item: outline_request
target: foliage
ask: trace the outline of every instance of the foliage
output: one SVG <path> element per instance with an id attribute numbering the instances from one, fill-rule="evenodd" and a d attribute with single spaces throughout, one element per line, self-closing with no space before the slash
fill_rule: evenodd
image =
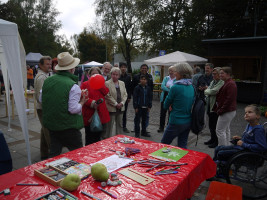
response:
<path id="1" fill-rule="evenodd" d="M 131 55 L 132 50 L 137 43 L 140 39 L 140 24 L 141 19 L 139 13 L 137 1 L 126 0 L 120 1 L 122 0 L 96 0 L 96 11 L 97 15 L 102 17 L 103 24 L 106 28 L 106 33 L 110 33 L 113 37 L 118 35 L 118 38 L 123 38 L 123 43 L 119 42 L 122 41 L 119 39 L 117 44 L 118 46 L 117 48 L 121 51 L 127 63 L 128 68 L 128 72 L 131 73 L 132 69 L 131 68 L 131 59 L 132 53 Z"/>
<path id="2" fill-rule="evenodd" d="M 78 50 L 80 54 L 81 62 L 90 61 L 105 62 L 106 52 L 106 44 L 104 39 L 97 35 L 92 31 L 93 32 L 88 32 L 85 28 L 82 33 L 79 34 L 77 38 Z"/>
<path id="3" fill-rule="evenodd" d="M 56 21 L 56 18 L 59 13 L 54 7 L 51 0 L 44 0 L 40 1 L 34 0 L 9 0 L 8 2 L 0 5 L 0 18 L 16 23 L 18 25 L 18 29 L 23 42 L 24 46 L 26 52 L 39 52 L 44 55 L 49 55 L 54 57 L 60 52 L 64 50 L 72 51 L 67 39 L 62 36 L 56 36 L 56 32 L 61 26 L 61 22 Z"/>

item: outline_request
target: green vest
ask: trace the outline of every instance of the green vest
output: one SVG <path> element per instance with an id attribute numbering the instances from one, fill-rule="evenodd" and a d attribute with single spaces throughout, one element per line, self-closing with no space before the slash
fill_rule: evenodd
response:
<path id="1" fill-rule="evenodd" d="M 81 129 L 83 126 L 83 120 L 82 115 L 69 113 L 68 109 L 69 93 L 74 84 L 76 84 L 78 80 L 78 77 L 66 71 L 61 71 L 56 74 L 50 77 L 45 80 L 42 89 L 42 96 L 43 122 L 44 126 L 50 130 L 55 131 L 62 131 L 68 129 Z"/>

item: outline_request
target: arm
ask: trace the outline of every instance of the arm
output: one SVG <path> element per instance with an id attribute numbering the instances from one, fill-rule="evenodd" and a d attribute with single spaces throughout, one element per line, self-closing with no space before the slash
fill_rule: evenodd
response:
<path id="1" fill-rule="evenodd" d="M 226 94 L 224 96 L 223 104 L 219 110 L 217 110 L 217 114 L 219 115 L 223 114 L 228 107 L 234 102 L 232 101 L 236 101 L 237 100 L 232 98 L 236 96 L 235 94 L 237 91 L 236 92 L 236 88 L 233 84 L 229 84 L 228 87 L 227 87 L 224 89 Z"/>
<path id="2" fill-rule="evenodd" d="M 125 87 L 125 83 L 122 81 L 120 81 L 122 88 L 121 86 L 122 91 L 121 89 L 123 95 L 122 98 L 121 102 L 119 103 L 122 103 L 123 106 L 127 100 L 128 95 L 127 94 L 126 88 Z"/>
<path id="3" fill-rule="evenodd" d="M 137 109 L 138 107 L 138 91 L 137 87 L 134 88 L 133 97 L 133 105 L 134 109 Z"/>
<path id="4" fill-rule="evenodd" d="M 109 92 L 109 88 L 105 87 L 107 86 L 105 84 L 103 87 L 98 90 L 104 95 L 102 96 L 106 96 Z"/>
<path id="5" fill-rule="evenodd" d="M 112 106 L 116 107 L 118 103 L 117 104 L 116 98 L 115 100 L 111 94 L 112 90 L 110 89 L 109 84 L 113 84 L 111 83 L 108 81 L 109 82 L 105 82 L 106 87 L 109 88 L 109 93 L 105 96 L 106 100 L 106 102 Z"/>
<path id="6" fill-rule="evenodd" d="M 40 92 L 43 86 L 44 82 L 46 78 L 44 75 L 40 75 L 36 81 L 35 88 L 36 95 L 36 99 L 38 103 L 41 103 L 40 99 L 39 101 L 40 97 Z"/>
<path id="7" fill-rule="evenodd" d="M 126 98 L 131 99 L 132 88 L 132 84 L 131 77 L 129 76 L 127 76 L 125 84 L 128 97 Z"/>
<path id="8" fill-rule="evenodd" d="M 82 107 L 85 102 L 85 98 L 84 100 L 83 97 L 80 103 L 81 95 L 81 90 L 77 84 L 74 84 L 69 93 L 68 107 L 68 111 L 72 114 L 80 114 L 82 110 Z"/>
<path id="9" fill-rule="evenodd" d="M 168 80 L 168 77 L 164 77 L 163 81 L 161 85 L 161 89 L 165 92 L 169 92 L 170 88 L 166 87 L 166 84 Z M 153 89 L 153 88 L 152 87 L 152 89 Z"/>
<path id="10" fill-rule="evenodd" d="M 210 85 L 204 92 L 205 95 L 208 96 L 214 96 L 218 93 L 219 89 L 223 86 L 224 82 L 224 80 L 223 82 L 222 80 L 218 82 L 212 89 L 210 88 L 212 84 L 210 84 Z"/>
<path id="11" fill-rule="evenodd" d="M 240 147 L 241 146 L 247 149 L 248 149 L 253 152 L 262 152 L 267 150 L 266 138 L 264 129 L 262 128 L 257 128 L 256 130 L 255 128 L 254 135 L 255 139 L 255 143 L 251 144 L 247 143 L 246 142 L 241 140 L 239 142 L 238 140 L 238 144 L 240 142 L 241 143 Z"/>
<path id="12" fill-rule="evenodd" d="M 173 103 L 175 91 L 174 92 L 175 88 L 176 87 L 171 87 L 170 91 L 167 96 L 164 102 L 164 109 L 168 110 L 170 105 L 174 104 Z"/>

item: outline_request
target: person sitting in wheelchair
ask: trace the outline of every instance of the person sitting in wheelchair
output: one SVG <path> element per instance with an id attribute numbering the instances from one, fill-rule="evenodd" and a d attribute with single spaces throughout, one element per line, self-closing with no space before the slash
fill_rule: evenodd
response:
<path id="1" fill-rule="evenodd" d="M 265 131 L 263 126 L 259 124 L 260 116 L 260 109 L 255 105 L 249 105 L 245 107 L 245 113 L 244 118 L 248 123 L 242 137 L 238 136 L 233 136 L 233 141 L 229 141 L 234 145 L 224 146 L 224 145 L 216 147 L 213 160 L 218 164 L 222 161 L 222 163 L 228 160 L 234 154 L 241 151 L 250 151 L 260 153 L 267 151 L 267 141 Z"/>

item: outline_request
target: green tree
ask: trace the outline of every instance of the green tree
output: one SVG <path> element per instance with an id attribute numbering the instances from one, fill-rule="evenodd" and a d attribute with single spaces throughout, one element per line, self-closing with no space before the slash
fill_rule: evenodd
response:
<path id="1" fill-rule="evenodd" d="M 83 32 L 78 35 L 77 40 L 78 46 L 78 50 L 80 54 L 81 62 L 91 61 L 104 62 L 105 62 L 106 48 L 106 43 L 104 39 L 94 33 L 94 31 L 89 32 L 85 29 L 84 28 Z"/>
<path id="2" fill-rule="evenodd" d="M 140 27 L 142 18 L 140 18 L 137 1 L 123 0 L 96 0 L 96 11 L 97 15 L 102 17 L 102 22 L 106 29 L 106 34 L 109 33 L 109 37 L 119 38 L 119 42 L 121 42 L 120 38 L 124 39 L 123 40 L 123 45 L 120 43 L 118 43 L 118 50 L 122 51 L 122 53 L 127 63 L 128 68 L 128 72 L 131 73 L 132 71 L 131 65 L 132 51 L 135 46 L 140 39 Z"/>

